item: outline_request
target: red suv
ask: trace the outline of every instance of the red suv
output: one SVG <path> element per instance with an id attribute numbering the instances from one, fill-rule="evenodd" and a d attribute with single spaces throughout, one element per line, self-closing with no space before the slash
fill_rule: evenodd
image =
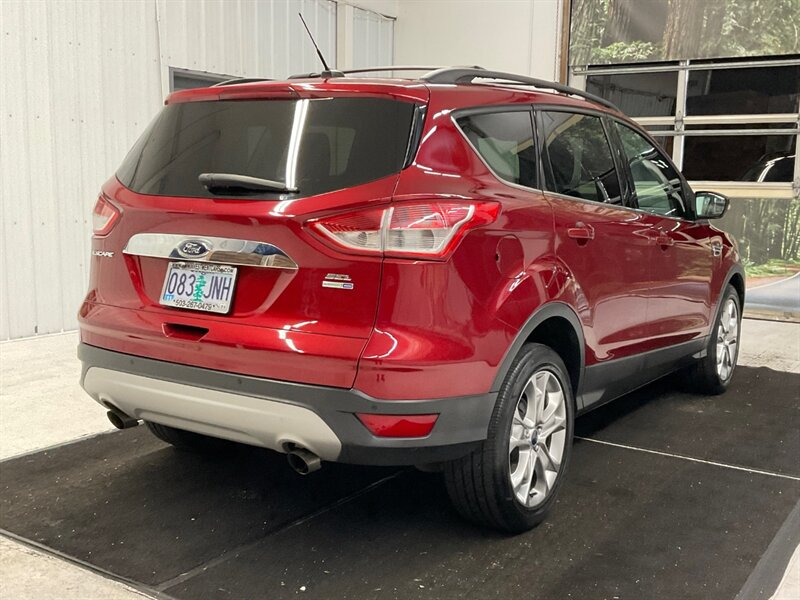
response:
<path id="1" fill-rule="evenodd" d="M 555 83 L 474 68 L 445 68 L 415 79 L 348 77 L 333 71 L 281 81 L 246 81 L 174 93 L 102 191 L 95 208 L 91 282 L 80 312 L 82 385 L 120 428 L 144 422 L 156 436 L 178 447 L 199 447 L 221 437 L 286 453 L 298 472 L 314 471 L 322 461 L 441 468 L 456 509 L 469 519 L 509 531 L 524 531 L 542 520 L 563 480 L 569 460 L 575 416 L 680 368 L 697 388 L 714 394 L 726 390 L 736 363 L 745 278 L 731 238 L 708 223 L 726 210 L 726 197 L 692 191 L 669 158 L 648 135 L 603 99 Z"/>

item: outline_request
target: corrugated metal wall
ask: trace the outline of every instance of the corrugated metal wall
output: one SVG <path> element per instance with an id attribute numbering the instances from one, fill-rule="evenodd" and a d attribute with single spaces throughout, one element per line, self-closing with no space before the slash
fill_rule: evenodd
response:
<path id="1" fill-rule="evenodd" d="M 127 150 L 158 109 L 168 91 L 170 67 L 234 75 L 276 77 L 319 69 L 318 60 L 296 15 L 302 11 L 323 52 L 335 62 L 337 4 L 328 0 L 144 0 L 119 1 L 65 0 L 43 2 L 0 0 L 0 340 L 76 328 L 76 313 L 86 287 L 91 228 L 90 213 L 102 182 L 113 174 Z M 382 24 L 362 25 L 364 43 L 353 51 L 360 64 L 388 62 Z M 378 28 L 373 37 L 384 41 L 376 46 L 368 27 Z"/>
<path id="2" fill-rule="evenodd" d="M 357 7 L 354 10 L 353 47 L 353 68 L 360 68 L 394 65 L 394 29 L 395 19 L 383 16 L 375 12 L 364 10 Z"/>

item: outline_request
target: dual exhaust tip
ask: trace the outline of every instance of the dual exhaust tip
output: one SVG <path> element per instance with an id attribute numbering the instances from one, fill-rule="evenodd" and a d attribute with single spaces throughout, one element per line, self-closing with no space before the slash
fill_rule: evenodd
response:
<path id="1" fill-rule="evenodd" d="M 321 469 L 321 460 L 319 456 L 304 448 L 295 447 L 287 452 L 287 459 L 290 466 L 295 472 L 302 475 L 306 475 Z M 133 427 L 139 425 L 140 421 L 129 416 L 116 409 L 110 409 L 107 413 L 107 417 L 113 426 L 121 430 Z"/>

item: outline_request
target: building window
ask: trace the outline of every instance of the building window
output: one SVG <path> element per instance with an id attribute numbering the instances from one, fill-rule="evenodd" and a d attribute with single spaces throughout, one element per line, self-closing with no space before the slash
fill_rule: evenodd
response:
<path id="1" fill-rule="evenodd" d="M 787 198 L 800 194 L 800 171 L 796 157 L 800 126 L 800 57 L 795 56 L 776 59 L 754 60 L 681 61 L 677 63 L 575 69 L 577 74 L 586 76 L 586 89 L 617 104 L 623 112 L 634 118 L 654 135 L 691 181 L 739 182 L 751 197 L 758 194 L 753 191 L 754 184 L 783 184 L 783 188 L 772 191 Z"/>
<path id="2" fill-rule="evenodd" d="M 206 87 L 212 86 L 218 83 L 236 78 L 235 76 L 183 69 L 170 67 L 170 91 L 173 92 L 182 90 Z"/>

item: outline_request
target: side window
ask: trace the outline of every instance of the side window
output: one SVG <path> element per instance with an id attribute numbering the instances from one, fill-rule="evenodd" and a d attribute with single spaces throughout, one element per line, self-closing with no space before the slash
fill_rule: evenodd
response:
<path id="1" fill-rule="evenodd" d="M 622 203 L 620 189 L 620 180 L 613 161 L 611 148 L 599 117 L 566 112 L 544 111 L 541 114 L 543 126 L 544 155 L 546 184 L 547 189 L 560 194 L 593 201 L 619 205 Z"/>
<path id="2" fill-rule="evenodd" d="M 531 115 L 529 111 L 515 111 L 511 112 L 484 113 L 466 116 L 457 119 L 458 125 L 484 160 L 499 177 L 509 182 L 532 188 L 537 187 L 536 177 L 537 165 Z"/>
<path id="3" fill-rule="evenodd" d="M 619 123 L 615 123 L 622 143 L 622 149 L 631 171 L 639 209 L 661 215 L 681 218 L 686 216 L 681 180 L 677 172 L 666 159 L 661 151 L 646 138 L 634 130 Z"/>

